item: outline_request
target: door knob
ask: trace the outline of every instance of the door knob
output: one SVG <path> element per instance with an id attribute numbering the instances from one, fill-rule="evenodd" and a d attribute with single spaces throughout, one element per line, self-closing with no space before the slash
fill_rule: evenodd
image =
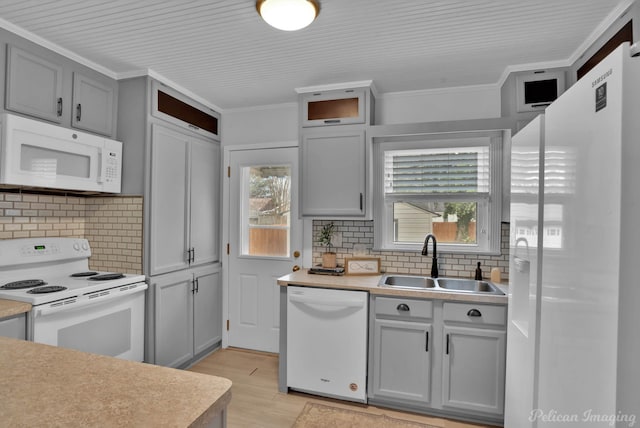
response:
<path id="1" fill-rule="evenodd" d="M 300 270 L 300 266 L 296 265 L 294 265 L 292 269 L 293 272 L 296 272 Z"/>
<path id="2" fill-rule="evenodd" d="M 293 253 L 293 257 L 296 258 L 300 257 L 300 251 L 296 250 Z"/>

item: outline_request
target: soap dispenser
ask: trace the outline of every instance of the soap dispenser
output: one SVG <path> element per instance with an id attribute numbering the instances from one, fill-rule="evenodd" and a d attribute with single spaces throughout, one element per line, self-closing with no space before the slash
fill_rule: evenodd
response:
<path id="1" fill-rule="evenodd" d="M 484 279 L 482 277 L 481 262 L 477 262 L 477 267 L 475 271 L 475 280 L 480 280 Z"/>

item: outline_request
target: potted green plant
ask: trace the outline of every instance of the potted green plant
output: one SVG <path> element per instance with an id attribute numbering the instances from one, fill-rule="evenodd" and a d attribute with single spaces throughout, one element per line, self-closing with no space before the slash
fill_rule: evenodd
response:
<path id="1" fill-rule="evenodd" d="M 333 268 L 337 267 L 337 258 L 336 253 L 331 251 L 332 243 L 333 236 L 335 232 L 335 226 L 333 222 L 325 224 L 320 231 L 317 238 L 317 242 L 322 246 L 326 246 L 327 250 L 322 256 L 322 268 Z"/>

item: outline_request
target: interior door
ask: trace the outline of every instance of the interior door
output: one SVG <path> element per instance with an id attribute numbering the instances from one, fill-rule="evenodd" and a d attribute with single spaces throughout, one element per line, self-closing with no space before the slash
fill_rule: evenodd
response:
<path id="1" fill-rule="evenodd" d="M 298 147 L 230 151 L 229 158 L 229 223 L 228 318 L 228 345 L 236 347 L 277 353 L 279 349 L 279 324 L 280 314 L 278 277 L 291 272 L 296 264 L 301 264 L 301 222 L 298 215 Z"/>

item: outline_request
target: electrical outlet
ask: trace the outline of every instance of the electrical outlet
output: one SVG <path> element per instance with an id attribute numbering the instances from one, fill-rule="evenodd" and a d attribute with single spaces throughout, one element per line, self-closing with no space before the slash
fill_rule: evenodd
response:
<path id="1" fill-rule="evenodd" d="M 337 248 L 341 248 L 343 244 L 343 237 L 342 232 L 338 231 L 334 233 L 332 240 L 332 245 Z"/>

